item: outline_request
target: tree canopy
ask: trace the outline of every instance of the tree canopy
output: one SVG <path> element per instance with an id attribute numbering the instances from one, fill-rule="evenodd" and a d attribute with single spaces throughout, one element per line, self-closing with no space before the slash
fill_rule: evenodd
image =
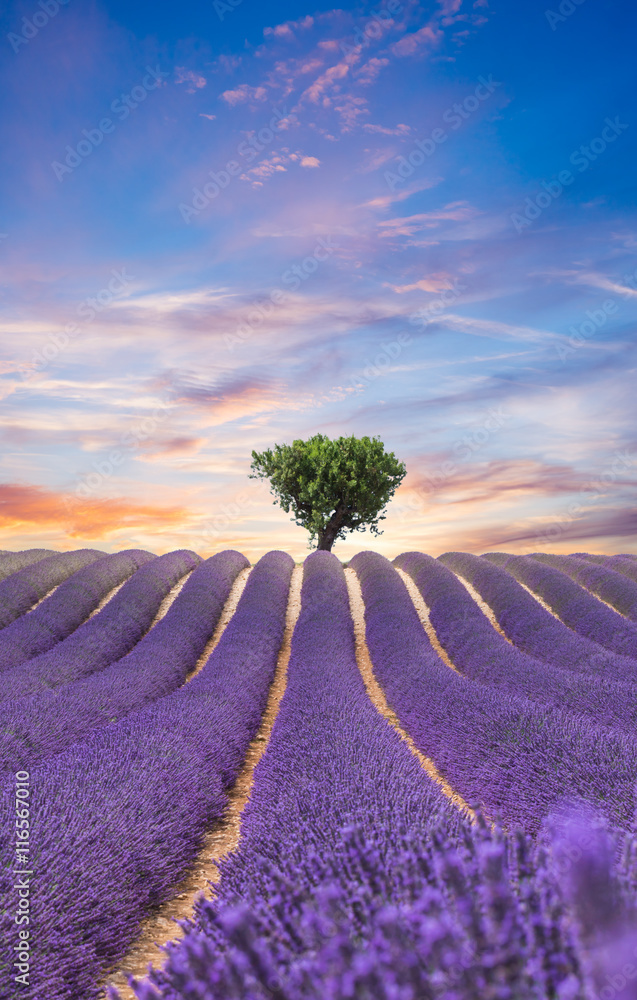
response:
<path id="1" fill-rule="evenodd" d="M 317 541 L 317 548 L 330 551 L 336 539 L 344 539 L 348 531 L 369 529 L 376 535 L 382 534 L 377 525 L 385 518 L 384 509 L 406 474 L 405 465 L 391 452 L 386 452 L 382 441 L 376 437 L 342 437 L 332 440 L 321 433 L 306 440 L 296 440 L 290 445 L 277 445 L 261 453 L 253 451 L 250 478 L 268 479 L 277 503 L 287 512 L 292 511 L 295 523 L 310 531 L 310 547 Z"/>

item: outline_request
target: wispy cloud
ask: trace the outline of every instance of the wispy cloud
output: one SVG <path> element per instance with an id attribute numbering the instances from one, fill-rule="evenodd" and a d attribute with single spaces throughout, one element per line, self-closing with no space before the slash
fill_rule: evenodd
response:
<path id="1" fill-rule="evenodd" d="M 537 329 L 523 325 L 494 320 L 463 316 L 451 313 L 445 313 L 437 320 L 443 327 L 474 336 L 531 343 L 566 342 L 567 338 L 552 331 Z"/>

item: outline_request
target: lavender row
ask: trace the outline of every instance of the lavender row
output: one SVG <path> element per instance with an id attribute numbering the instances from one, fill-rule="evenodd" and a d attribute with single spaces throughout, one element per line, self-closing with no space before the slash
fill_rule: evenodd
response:
<path id="1" fill-rule="evenodd" d="M 601 556 L 589 555 L 582 553 L 573 553 L 573 557 L 580 558 L 599 564 L 624 575 L 634 582 L 637 582 L 637 561 L 635 556 L 625 554 L 621 554 L 610 556 Z"/>
<path id="2" fill-rule="evenodd" d="M 480 685 L 450 670 L 432 649 L 403 581 L 389 562 L 374 552 L 358 553 L 350 563 L 359 577 L 365 602 L 367 642 L 376 675 L 398 717 L 421 751 L 431 758 L 451 784 L 468 801 L 480 801 L 491 816 L 500 818 L 507 826 L 518 824 L 532 832 L 568 788 L 575 797 L 599 805 L 614 822 L 625 826 L 632 815 L 637 768 L 637 743 L 622 733 L 597 726 L 583 716 L 534 703 L 522 697 Z"/>
<path id="3" fill-rule="evenodd" d="M 96 550 L 82 549 L 69 552 L 53 554 L 14 572 L 0 583 L 0 628 L 5 627 L 21 615 L 27 612 L 52 589 L 62 583 L 72 574 L 105 554 Z"/>
<path id="4" fill-rule="evenodd" d="M 139 550 L 128 550 L 105 556 L 79 570 L 63 583 L 33 611 L 13 622 L 0 632 L 0 672 L 49 650 L 58 642 L 63 640 L 82 623 L 112 589 L 126 580 L 141 566 L 155 557 L 150 553 Z"/>
<path id="5" fill-rule="evenodd" d="M 637 583 L 633 583 L 624 575 L 607 566 L 597 565 L 584 559 L 572 556 L 552 554 L 532 554 L 535 560 L 565 573 L 576 582 L 612 606 L 615 610 L 633 621 L 637 621 Z"/>
<path id="6" fill-rule="evenodd" d="M 343 570 L 333 556 L 320 551 L 305 561 L 301 614 L 293 638 L 287 687 L 266 753 L 256 768 L 253 792 L 242 818 L 240 849 L 224 862 L 214 899 L 201 900 L 182 940 L 170 946 L 166 965 L 134 989 L 139 1000 L 474 1000 L 477 996 L 523 1000 L 591 1000 L 620 955 L 631 929 L 626 912 L 611 916 L 598 903 L 608 886 L 621 882 L 610 870 L 608 841 L 602 831 L 583 830 L 575 823 L 545 833 L 552 858 L 519 834 L 509 839 L 481 823 L 473 828 L 452 809 L 400 739 L 370 703 L 358 673 Z M 616 945 L 606 964 L 595 959 L 596 949 L 612 935 Z M 577 919 L 592 911 L 596 918 L 578 938 Z M 568 881 L 560 876 L 560 864 L 571 858 Z M 614 898 L 629 901 L 628 893 L 617 891 Z M 579 846 L 588 837 L 586 852 Z"/>
<path id="7" fill-rule="evenodd" d="M 219 818 L 226 804 L 225 789 L 233 782 L 263 713 L 284 629 L 286 602 L 293 562 L 286 553 L 272 552 L 263 557 L 251 573 L 236 612 L 202 671 L 188 684 L 150 706 L 100 730 L 29 773 L 31 789 L 30 868 L 45 875 L 32 895 L 31 924 L 32 940 L 38 944 L 31 975 L 32 996 L 49 1000 L 92 999 L 99 994 L 98 982 L 110 964 L 125 952 L 149 908 L 166 899 L 196 856 L 205 831 Z M 0 928 L 1 961 L 7 966 L 15 936 L 7 906 Z M 12 865 L 15 848 L 6 836 L 2 838 L 0 868 Z M 4 816 L 9 816 L 10 785 L 3 784 Z"/>
<path id="8" fill-rule="evenodd" d="M 559 621 L 500 566 L 511 557 L 497 552 L 481 558 L 467 553 L 449 552 L 439 557 L 440 561 L 469 582 L 493 611 L 498 623 L 506 635 L 515 645 L 528 654 L 560 669 L 568 669 L 633 684 L 637 678 L 637 669 L 633 660 L 613 653 L 574 632 Z"/>
<path id="9" fill-rule="evenodd" d="M 416 552 L 410 552 L 398 557 L 397 565 L 412 577 L 429 609 L 430 620 L 441 644 L 458 670 L 473 680 L 516 695 L 522 695 L 536 702 L 587 715 L 598 724 L 618 728 L 632 737 L 637 730 L 637 696 L 634 685 L 545 664 L 514 647 L 495 630 L 462 584 L 449 569 L 432 557 Z"/>
<path id="10" fill-rule="evenodd" d="M 513 556 L 502 565 L 506 571 L 539 595 L 569 628 L 615 653 L 637 659 L 637 625 L 627 621 L 618 613 L 607 607 L 559 570 L 544 564 L 529 556 Z"/>
<path id="11" fill-rule="evenodd" d="M 124 656 L 142 637 L 150 627 L 163 600 L 182 577 L 200 562 L 200 557 L 187 550 L 179 550 L 147 561 L 103 608 L 74 632 L 47 652 L 3 672 L 3 684 L 0 701 L 15 701 L 43 691 L 53 689 L 101 670 Z"/>
<path id="12" fill-rule="evenodd" d="M 19 769 L 30 769 L 85 737 L 90 731 L 116 721 L 177 689 L 195 667 L 215 629 L 235 578 L 250 563 L 243 555 L 233 550 L 227 550 L 208 559 L 196 568 L 168 612 L 127 655 L 98 672 L 51 690 L 46 690 L 0 706 L 0 758 L 2 770 L 12 773 Z"/>
<path id="13" fill-rule="evenodd" d="M 634 582 L 637 582 L 637 557 L 629 555 L 619 555 L 609 557 L 606 564 L 609 568 L 621 573 Z"/>
<path id="14" fill-rule="evenodd" d="M 53 550 L 41 549 L 31 549 L 17 552 L 4 551 L 0 555 L 0 582 L 12 574 L 45 558 L 54 555 Z"/>

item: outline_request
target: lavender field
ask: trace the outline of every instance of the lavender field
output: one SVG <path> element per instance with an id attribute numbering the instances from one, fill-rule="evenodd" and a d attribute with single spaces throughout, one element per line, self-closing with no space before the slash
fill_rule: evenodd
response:
<path id="1" fill-rule="evenodd" d="M 406 552 L 391 561 L 372 551 L 359 552 L 345 567 L 331 552 L 314 552 L 299 566 L 283 551 L 270 551 L 253 566 L 236 550 L 224 550 L 206 559 L 184 549 L 158 557 L 144 550 L 56 552 L 0 553 L 0 776 L 2 800 L 0 996 L 9 1000 L 414 1000 L 622 1000 L 637 999 L 637 558 L 625 555 L 528 555 Z"/>

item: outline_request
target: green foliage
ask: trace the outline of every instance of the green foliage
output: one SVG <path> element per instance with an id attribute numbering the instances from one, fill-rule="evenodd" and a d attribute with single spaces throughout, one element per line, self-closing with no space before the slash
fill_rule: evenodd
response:
<path id="1" fill-rule="evenodd" d="M 268 479 L 277 502 L 287 512 L 292 511 L 294 522 L 310 532 L 310 546 L 318 539 L 318 548 L 329 550 L 336 539 L 345 537 L 347 531 L 370 529 L 376 535 L 382 534 L 377 525 L 384 519 L 384 509 L 406 474 L 406 468 L 393 453 L 385 452 L 383 442 L 378 438 L 339 437 L 336 441 L 318 433 L 307 441 L 296 440 L 290 445 L 278 445 L 261 453 L 253 451 L 250 478 Z"/>

